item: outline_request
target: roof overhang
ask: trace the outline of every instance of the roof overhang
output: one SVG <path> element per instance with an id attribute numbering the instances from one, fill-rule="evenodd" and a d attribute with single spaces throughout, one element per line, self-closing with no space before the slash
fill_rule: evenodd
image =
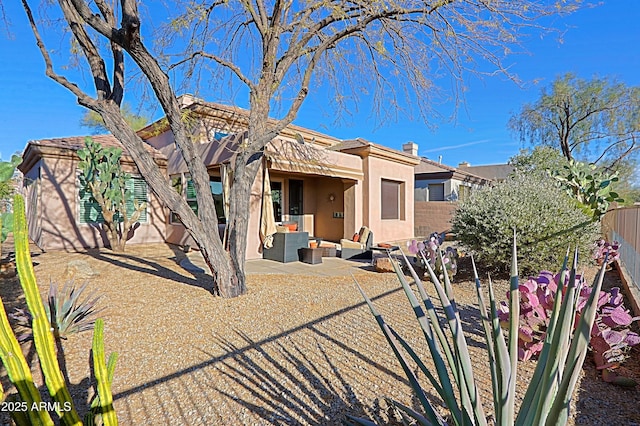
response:
<path id="1" fill-rule="evenodd" d="M 60 159 L 77 159 L 76 149 L 58 147 L 45 145 L 38 145 L 36 141 L 30 141 L 22 154 L 23 161 L 18 165 L 18 169 L 24 174 L 28 172 L 41 158 Z M 167 159 L 160 156 L 153 156 L 155 163 L 162 168 L 166 168 L 167 164 Z M 121 163 L 136 166 L 132 158 L 127 154 L 123 152 L 121 159 Z"/>
<path id="2" fill-rule="evenodd" d="M 414 167 L 420 163 L 420 158 L 389 148 L 378 145 L 368 144 L 363 146 L 344 149 L 339 151 L 341 152 L 349 154 L 357 155 L 363 158 L 368 157 L 372 157 L 379 158 L 413 167 Z"/>
<path id="3" fill-rule="evenodd" d="M 285 172 L 314 175 L 362 181 L 364 177 L 361 161 L 359 158 L 346 154 L 317 147 L 312 144 L 301 144 L 282 139 L 273 141 L 266 147 L 265 152 L 269 169 Z"/>
<path id="4" fill-rule="evenodd" d="M 190 111 L 204 118 L 210 118 L 226 124 L 230 133 L 243 132 L 248 126 L 250 111 L 242 108 L 210 102 L 188 95 L 184 95 L 178 98 L 183 110 Z M 340 139 L 309 129 L 292 124 L 288 124 L 278 135 L 296 140 L 299 134 L 308 143 L 312 143 L 324 147 L 328 147 L 341 143 Z M 170 127 L 165 117 L 141 129 L 138 133 L 143 139 L 147 139 L 170 130 Z M 268 123 L 274 126 L 279 120 L 269 118 Z"/>

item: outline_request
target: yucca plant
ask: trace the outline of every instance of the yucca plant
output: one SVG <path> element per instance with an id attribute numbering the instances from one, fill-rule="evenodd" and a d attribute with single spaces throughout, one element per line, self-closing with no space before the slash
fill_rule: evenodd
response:
<path id="1" fill-rule="evenodd" d="M 496 425 L 565 425 L 568 419 L 571 397 L 586 355 L 590 332 L 596 313 L 595 295 L 599 293 L 604 276 L 604 267 L 594 282 L 593 291 L 574 330 L 575 313 L 579 290 L 576 285 L 577 250 L 574 256 L 571 270 L 567 270 L 568 250 L 562 269 L 564 288 L 555 301 L 547 334 L 535 371 L 524 394 L 524 398 L 517 413 L 515 408 L 518 355 L 519 302 L 516 239 L 513 235 L 510 289 L 510 320 L 506 337 L 500 325 L 492 282 L 488 280 L 488 305 L 473 262 L 479 308 L 486 341 L 493 391 L 493 417 Z M 434 366 L 430 368 L 400 335 L 388 325 L 358 284 L 359 289 L 404 371 L 421 405 L 421 410 L 408 407 L 395 401 L 390 402 L 401 414 L 404 422 L 425 425 L 446 425 L 448 421 L 456 425 L 487 425 L 488 421 L 473 374 L 472 361 L 463 332 L 459 313 L 453 295 L 453 289 L 446 273 L 442 284 L 427 261 L 426 263 L 445 317 L 440 318 L 432 301 L 415 271 L 408 266 L 423 304 L 419 300 L 403 273 L 396 266 L 396 272 L 412 307 L 426 340 Z M 436 391 L 449 413 L 446 420 L 432 404 L 409 363 L 410 358 Z M 344 423 L 348 425 L 372 425 L 370 420 L 348 416 Z"/>

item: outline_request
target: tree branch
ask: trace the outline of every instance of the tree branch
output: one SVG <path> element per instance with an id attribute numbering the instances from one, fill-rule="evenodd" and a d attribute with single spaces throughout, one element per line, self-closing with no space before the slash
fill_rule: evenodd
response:
<path id="1" fill-rule="evenodd" d="M 74 94 L 79 100 L 84 102 L 84 104 L 91 104 L 95 101 L 91 97 L 84 92 L 75 84 L 71 82 L 63 76 L 57 74 L 54 70 L 52 61 L 48 51 L 42 40 L 40 33 L 36 24 L 30 7 L 27 0 L 22 0 L 22 4 L 26 14 L 38 47 L 45 63 L 45 75 L 50 78 Z"/>
<path id="2" fill-rule="evenodd" d="M 195 51 L 197 52 L 192 52 L 189 56 L 179 61 L 172 64 L 168 67 L 168 70 L 171 70 L 198 57 L 210 59 L 225 67 L 229 69 L 245 84 L 252 90 L 253 90 L 255 86 L 253 82 L 248 78 L 247 78 L 239 67 L 233 63 L 224 59 L 220 56 L 209 53 L 202 51 Z"/>

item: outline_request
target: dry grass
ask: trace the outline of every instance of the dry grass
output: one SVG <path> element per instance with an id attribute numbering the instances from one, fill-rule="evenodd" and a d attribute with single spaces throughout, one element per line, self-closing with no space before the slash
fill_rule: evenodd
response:
<path id="1" fill-rule="evenodd" d="M 248 277 L 249 294 L 230 300 L 213 298 L 208 291 L 209 283 L 206 276 L 195 276 L 181 269 L 176 262 L 182 254 L 163 246 L 130 246 L 126 255 L 116 255 L 106 250 L 80 254 L 53 252 L 34 257 L 38 281 L 44 295 L 50 280 L 62 282 L 68 273 L 67 266 L 71 261 L 83 260 L 96 274 L 89 278 L 89 287 L 103 294 L 106 350 L 118 352 L 119 356 L 113 387 L 115 406 L 121 424 L 222 425 L 339 424 L 345 414 L 366 415 L 386 422 L 388 418 L 382 397 L 387 396 L 413 405 L 411 391 L 398 364 L 349 277 L 324 278 L 292 275 L 252 275 Z M 620 391 L 610 385 L 598 386 L 599 380 L 588 365 L 578 402 L 575 424 L 631 424 L 640 422 L 637 405 L 639 395 L 637 389 Z M 410 309 L 394 275 L 363 272 L 357 279 L 385 316 L 423 355 L 427 352 Z M 472 282 L 456 282 L 456 297 L 462 312 L 485 401 L 490 402 L 490 386 Z M 85 411 L 88 398 L 93 393 L 88 362 L 91 332 L 74 336 L 63 344 L 74 396 L 80 411 Z M 6 304 L 19 304 L 16 280 L 5 280 L 0 291 Z M 520 378 L 524 385 L 533 368 L 533 363 L 525 363 Z M 499 282 L 499 294 L 505 294 L 506 282 Z"/>

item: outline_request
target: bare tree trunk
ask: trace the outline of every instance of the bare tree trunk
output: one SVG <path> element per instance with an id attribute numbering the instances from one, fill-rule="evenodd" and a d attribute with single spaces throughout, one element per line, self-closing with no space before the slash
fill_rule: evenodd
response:
<path id="1" fill-rule="evenodd" d="M 186 228 L 197 244 L 206 263 L 211 271 L 213 278 L 213 284 L 212 293 L 226 298 L 235 297 L 246 292 L 246 286 L 244 274 L 244 252 L 240 259 L 235 259 L 223 248 L 218 231 L 218 225 L 214 202 L 209 190 L 208 176 L 205 169 L 205 179 L 200 175 L 193 173 L 192 178 L 198 189 L 198 202 L 200 206 L 200 219 L 196 216 L 183 198 L 171 186 L 167 178 L 162 174 L 151 156 L 145 149 L 144 144 L 137 135 L 127 124 L 121 116 L 117 105 L 108 101 L 100 102 L 99 112 L 112 133 L 127 149 L 145 180 L 161 201 L 165 205 L 172 211 L 178 214 Z M 236 234 L 245 248 L 247 231 L 246 226 L 235 229 Z M 248 195 L 244 208 L 245 213 L 249 211 Z M 235 189 L 240 189 L 244 184 L 238 184 Z M 232 200 L 239 198 L 232 193 Z M 202 161 L 198 157 L 190 161 Z"/>

